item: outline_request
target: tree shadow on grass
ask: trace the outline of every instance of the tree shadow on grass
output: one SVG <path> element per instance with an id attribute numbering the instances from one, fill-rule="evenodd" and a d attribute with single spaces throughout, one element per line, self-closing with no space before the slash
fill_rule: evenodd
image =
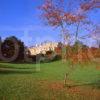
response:
<path id="1" fill-rule="evenodd" d="M 90 86 L 94 88 L 100 89 L 100 79 L 98 80 L 94 81 L 96 82 L 86 83 L 78 84 L 74 85 L 70 85 L 68 86 L 69 88 L 74 87 L 86 86 Z M 66 84 L 66 86 L 67 86 L 67 85 Z"/>
<path id="2" fill-rule="evenodd" d="M 36 69 L 29 71 L 31 70 L 27 71 L 29 70 L 24 70 L 20 69 L 22 70 L 18 70 L 7 68 L 0 68 L 0 75 L 5 74 L 30 74 L 38 72 L 35 70 Z"/>
<path id="3" fill-rule="evenodd" d="M 22 67 L 12 67 L 14 66 L 0 64 L 0 68 L 6 68 L 15 69 L 33 69 L 35 67 L 27 67 L 25 68 L 24 66 Z"/>
<path id="4" fill-rule="evenodd" d="M 1 69 L 5 68 L 6 69 L 10 68 L 8 69 L 14 69 L 18 70 L 16 69 L 20 70 L 24 69 L 22 70 L 26 69 L 24 70 L 30 69 L 34 69 L 29 67 L 30 68 L 26 68 L 22 67 L 23 68 L 19 67 L 15 67 L 7 66 L 3 66 L 1 68 L 0 66 Z"/>

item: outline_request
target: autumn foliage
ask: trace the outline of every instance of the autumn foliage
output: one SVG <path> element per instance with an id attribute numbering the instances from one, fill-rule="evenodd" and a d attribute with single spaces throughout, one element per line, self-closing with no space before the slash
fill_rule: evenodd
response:
<path id="1" fill-rule="evenodd" d="M 71 33 L 70 33 L 68 28 L 70 25 L 74 25 L 75 29 L 76 29 L 74 33 L 73 31 L 75 38 L 75 42 L 79 41 L 78 40 L 78 38 L 79 30 L 80 26 L 88 24 L 90 25 L 91 22 L 90 21 L 88 18 L 89 11 L 93 11 L 92 10 L 100 8 L 100 0 L 71 0 L 67 1 L 71 3 L 68 5 L 66 5 L 66 0 L 45 0 L 44 4 L 40 7 L 40 8 L 42 12 L 42 17 L 48 25 L 52 26 L 53 27 L 60 27 L 63 35 L 62 34 L 64 41 L 68 40 L 66 41 L 69 41 L 71 38 Z M 54 50 L 59 54 L 60 54 L 64 53 L 62 51 L 62 47 L 66 48 L 66 52 L 68 52 L 62 57 L 69 58 L 70 58 L 74 60 L 74 61 L 83 60 L 81 61 L 86 61 L 91 59 L 91 57 L 95 57 L 96 58 L 100 53 L 98 49 L 93 50 L 93 48 L 90 48 L 88 47 L 84 49 L 84 45 L 81 50 L 78 50 L 76 46 L 74 49 L 74 46 L 70 46 L 70 44 L 65 45 L 63 42 L 64 45 L 66 46 L 59 47 Z M 77 49 L 76 51 L 78 52 L 76 52 L 72 51 L 76 49 Z M 70 6 L 73 4 L 74 4 L 74 6 Z M 97 34 L 100 33 L 99 31 Z M 67 39 L 66 37 L 67 35 Z M 67 49 L 66 47 L 67 45 Z M 69 9 L 71 10 L 68 10 Z M 99 28 L 100 30 L 100 27 Z"/>
<path id="2" fill-rule="evenodd" d="M 82 4 L 81 5 L 81 9 L 85 11 L 88 11 L 96 8 L 100 8 L 100 0 L 89 0 L 89 1 Z"/>
<path id="3" fill-rule="evenodd" d="M 87 17 L 81 13 L 72 13 L 74 12 L 64 10 L 65 5 L 64 7 L 60 7 L 58 3 L 55 4 L 53 1 L 54 0 L 46 0 L 45 3 L 39 8 L 43 11 L 42 15 L 45 20 L 46 20 L 49 25 L 54 26 L 62 26 L 65 24 L 63 23 L 68 24 L 79 22 L 85 19 Z M 64 1 L 65 0 L 58 0 L 63 6 Z M 85 5 L 86 4 L 83 5 L 82 4 L 80 8 L 84 9 Z"/>
<path id="4" fill-rule="evenodd" d="M 94 61 L 92 60 L 96 59 L 100 58 L 100 48 L 92 47 L 91 48 L 87 46 L 83 45 L 80 47 L 82 48 L 78 47 L 78 49 L 74 49 L 77 48 L 73 45 L 74 46 L 65 46 L 66 50 L 67 50 L 65 56 L 66 60 L 70 60 L 69 59 L 74 63 L 81 62 L 85 63 L 83 62 Z M 55 48 L 55 52 L 59 55 L 62 56 L 62 48 L 58 46 L 59 47 Z"/>

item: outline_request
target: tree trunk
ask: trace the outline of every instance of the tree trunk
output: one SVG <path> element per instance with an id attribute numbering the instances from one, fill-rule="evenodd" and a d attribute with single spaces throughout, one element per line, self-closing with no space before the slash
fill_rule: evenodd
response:
<path id="1" fill-rule="evenodd" d="M 79 27 L 80 23 L 78 22 L 76 30 L 75 38 L 75 42 L 77 42 L 78 38 Z"/>

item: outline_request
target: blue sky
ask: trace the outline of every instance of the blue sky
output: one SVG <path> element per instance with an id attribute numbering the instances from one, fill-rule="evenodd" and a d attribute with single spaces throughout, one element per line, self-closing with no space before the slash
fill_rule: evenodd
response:
<path id="1" fill-rule="evenodd" d="M 36 43 L 41 43 L 41 42 L 46 40 L 53 41 L 59 41 L 60 39 L 59 35 L 60 31 L 61 30 L 57 29 L 47 26 L 44 25 L 40 17 L 40 12 L 37 7 L 44 3 L 42 2 L 45 0 L 0 0 L 0 35 L 4 40 L 4 38 L 9 36 L 13 36 L 13 35 L 19 38 L 23 41 L 24 41 L 26 45 L 30 46 L 35 44 Z M 91 19 L 98 23 L 100 22 L 100 17 L 99 19 L 100 10 L 99 12 L 93 13 L 91 13 Z"/>

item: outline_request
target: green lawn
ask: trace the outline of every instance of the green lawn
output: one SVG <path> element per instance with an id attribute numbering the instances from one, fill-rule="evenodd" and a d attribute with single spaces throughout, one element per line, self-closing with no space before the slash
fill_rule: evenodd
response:
<path id="1" fill-rule="evenodd" d="M 92 99 L 90 95 L 90 97 L 88 96 L 77 94 L 67 93 L 67 88 L 65 87 L 57 90 L 55 84 L 62 83 L 59 85 L 63 85 L 64 78 L 65 74 L 69 72 L 68 80 L 74 81 L 72 82 L 79 85 L 82 85 L 89 84 L 84 87 L 86 87 L 90 89 L 95 88 L 99 91 L 100 85 L 100 70 L 97 70 L 96 68 L 97 64 L 93 63 L 83 64 L 78 64 L 73 67 L 75 67 L 73 70 L 68 67 L 70 66 L 68 62 L 56 61 L 56 62 L 37 64 L 18 64 L 4 63 L 0 63 L 0 100 L 95 100 L 94 98 L 95 98 L 98 100 L 99 100 L 97 96 L 97 98 L 95 97 Z M 52 86 L 52 83 L 55 87 L 56 88 L 53 88 L 48 86 Z"/>

